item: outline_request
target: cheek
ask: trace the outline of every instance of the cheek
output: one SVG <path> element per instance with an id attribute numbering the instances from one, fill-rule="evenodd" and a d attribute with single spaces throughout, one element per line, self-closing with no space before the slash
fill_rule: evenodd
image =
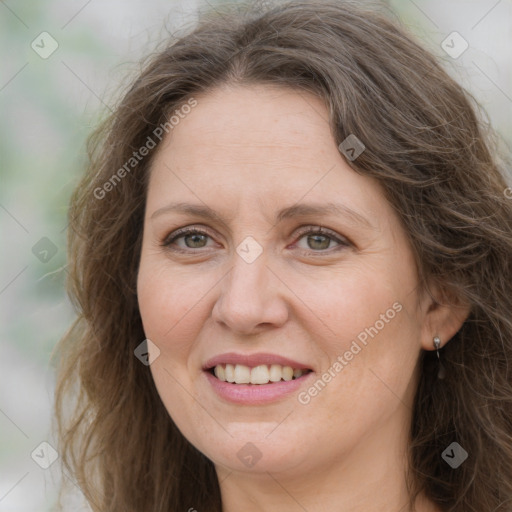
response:
<path id="1" fill-rule="evenodd" d="M 333 380 L 332 389 L 349 390 L 355 404 L 360 399 L 382 398 L 388 392 L 382 381 L 398 393 L 405 392 L 411 378 L 419 352 L 421 326 L 415 314 L 415 284 L 413 267 L 404 269 L 400 274 L 384 271 L 389 265 L 381 268 L 358 268 L 346 269 L 334 278 L 316 280 L 314 285 L 305 281 L 297 282 L 307 305 L 317 317 L 314 341 L 327 357 L 325 365 L 337 376 Z M 308 330 L 312 332 L 311 323 Z"/>
<path id="2" fill-rule="evenodd" d="M 157 389 L 163 403 L 172 419 L 192 443 L 198 445 L 203 435 L 198 428 L 190 430 L 189 425 L 201 425 L 201 411 L 197 409 L 190 393 L 183 390 L 192 390 L 194 374 L 189 367 L 190 355 L 194 349 L 194 342 L 198 337 L 201 326 L 205 319 L 201 318 L 201 299 L 209 289 L 202 279 L 186 276 L 170 269 L 168 262 L 156 263 L 142 260 L 139 270 L 137 287 L 140 312 L 146 337 L 155 343 L 160 351 L 159 355 L 149 367 Z M 203 283 L 205 289 L 199 289 L 199 283 Z"/>
<path id="3" fill-rule="evenodd" d="M 316 311 L 322 320 L 321 329 L 314 340 L 319 348 L 326 354 L 326 361 L 319 378 L 326 386 L 317 381 L 300 396 L 301 404 L 307 403 L 303 410 L 317 418 L 319 423 L 337 425 L 328 429 L 333 438 L 342 442 L 355 443 L 365 431 L 375 429 L 399 408 L 402 402 L 408 403 L 410 390 L 419 351 L 419 329 L 415 317 L 409 315 L 408 290 L 395 288 L 391 282 L 374 275 L 354 272 L 349 278 L 339 280 L 336 287 L 323 288 L 324 292 L 310 296 L 309 306 Z M 346 439 L 340 439 L 339 432 L 343 432 Z"/>
<path id="4" fill-rule="evenodd" d="M 367 267 L 363 269 L 354 267 L 344 269 L 333 274 L 332 270 L 326 273 L 325 278 L 320 277 L 313 279 L 295 280 L 296 284 L 294 291 L 316 317 L 320 321 L 318 335 L 332 346 L 331 352 L 345 350 L 347 343 L 354 339 L 378 321 L 381 325 L 380 315 L 385 313 L 389 310 L 388 316 L 396 317 L 393 304 L 401 299 L 401 293 L 388 281 L 383 273 Z M 360 338 L 365 339 L 363 334 Z"/>
<path id="5" fill-rule="evenodd" d="M 204 305 L 205 296 L 209 290 L 208 281 L 197 276 L 193 277 L 170 269 L 169 265 L 165 263 L 153 264 L 142 259 L 138 277 L 138 294 L 139 308 L 145 333 L 148 338 L 155 342 L 163 353 L 171 350 L 175 356 L 190 349 L 190 341 L 195 339 L 203 321 L 200 317 L 207 316 L 204 312 Z"/>

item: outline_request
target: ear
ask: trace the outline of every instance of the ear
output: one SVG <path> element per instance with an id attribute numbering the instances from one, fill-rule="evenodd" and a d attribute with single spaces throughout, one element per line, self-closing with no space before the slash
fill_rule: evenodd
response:
<path id="1" fill-rule="evenodd" d="M 430 287 L 430 293 L 425 293 L 424 313 L 423 324 L 421 334 L 421 344 L 423 349 L 428 350 L 435 350 L 433 342 L 433 338 L 437 336 L 441 339 L 441 346 L 446 345 L 454 335 L 458 332 L 469 315 L 472 307 L 455 294 L 448 292 L 437 285 Z"/>

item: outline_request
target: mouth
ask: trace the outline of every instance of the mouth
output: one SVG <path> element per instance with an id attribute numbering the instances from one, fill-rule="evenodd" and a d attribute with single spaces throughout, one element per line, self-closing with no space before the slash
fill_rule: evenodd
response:
<path id="1" fill-rule="evenodd" d="M 315 369 L 301 362 L 289 358 L 278 354 L 263 353 L 244 354 L 240 353 L 231 352 L 217 355 L 205 362 L 202 369 L 208 386 L 222 402 L 247 406 L 262 406 L 289 399 L 301 388 L 306 386 L 315 377 Z M 305 357 L 304 361 L 309 359 Z"/>
<path id="2" fill-rule="evenodd" d="M 297 379 L 313 371 L 308 368 L 296 368 L 287 365 L 273 364 L 261 364 L 253 367 L 241 364 L 220 363 L 205 370 L 215 377 L 220 381 L 236 385 L 246 384 L 259 385 L 264 385 L 282 382 L 288 382 Z"/>

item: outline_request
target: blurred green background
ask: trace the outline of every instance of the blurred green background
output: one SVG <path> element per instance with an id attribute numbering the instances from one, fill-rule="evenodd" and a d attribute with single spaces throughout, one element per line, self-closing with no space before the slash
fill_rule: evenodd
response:
<path id="1" fill-rule="evenodd" d="M 44 442 L 55 445 L 51 432 L 51 422 L 54 378 L 49 359 L 53 348 L 72 320 L 73 312 L 65 294 L 66 258 L 65 250 L 67 206 L 70 194 L 85 164 L 85 140 L 90 131 L 114 104 L 120 91 L 139 68 L 138 61 L 171 32 L 194 24 L 197 9 L 215 9 L 221 2 L 154 0 L 49 0 L 45 1 L 5 0 L 0 2 L 0 377 L 0 511 L 45 511 L 54 508 L 60 477 L 58 461 L 44 470 L 44 461 L 51 462 L 51 449 Z M 491 123 L 497 131 L 502 152 L 509 157 L 512 142 L 512 0 L 443 1 L 439 0 L 392 0 L 387 3 L 413 34 L 444 61 L 449 72 L 472 93 L 487 111 Z M 456 58 L 443 51 L 443 41 L 455 31 L 460 35 L 457 45 L 467 43 L 469 48 Z M 81 510 L 78 497 L 69 503 L 67 510 Z"/>

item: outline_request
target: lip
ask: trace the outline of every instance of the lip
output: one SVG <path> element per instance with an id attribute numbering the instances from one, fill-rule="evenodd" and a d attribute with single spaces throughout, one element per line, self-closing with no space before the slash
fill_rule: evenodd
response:
<path id="1" fill-rule="evenodd" d="M 296 393 L 300 387 L 305 386 L 315 374 L 312 371 L 296 379 L 266 384 L 235 384 L 222 381 L 217 378 L 206 369 L 202 372 L 208 383 L 219 398 L 231 403 L 241 405 L 262 405 L 283 400 Z"/>
<path id="2" fill-rule="evenodd" d="M 203 366 L 203 373 L 209 384 L 218 397 L 228 402 L 243 405 L 261 405 L 282 400 L 294 393 L 314 376 L 314 370 L 309 366 L 300 362 L 280 355 L 267 353 L 242 354 L 230 352 L 211 357 Z M 312 370 L 296 379 L 266 384 L 236 384 L 220 381 L 209 370 L 219 364 L 238 364 L 247 366 L 252 368 L 261 365 L 268 365 L 277 364 L 283 366 L 289 366 L 295 369 Z"/>
<path id="3" fill-rule="evenodd" d="M 208 370 L 219 364 L 238 364 L 247 366 L 252 368 L 261 365 L 266 365 L 277 364 L 283 366 L 290 366 L 294 369 L 306 369 L 313 370 L 310 366 L 294 360 L 275 354 L 266 353 L 244 354 L 239 354 L 232 352 L 218 355 L 206 361 L 206 362 L 203 366 L 203 370 Z"/>

